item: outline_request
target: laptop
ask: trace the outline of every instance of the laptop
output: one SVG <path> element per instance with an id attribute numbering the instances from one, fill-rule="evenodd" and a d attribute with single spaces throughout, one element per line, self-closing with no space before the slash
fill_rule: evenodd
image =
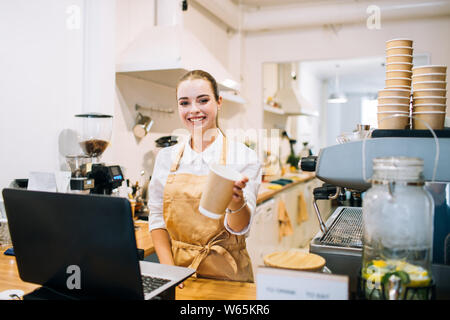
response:
<path id="1" fill-rule="evenodd" d="M 12 242 L 20 277 L 23 281 L 39 284 L 49 292 L 61 297 L 72 299 L 149 299 L 161 297 L 169 290 L 174 290 L 176 286 L 194 273 L 193 269 L 143 261 L 139 261 L 131 210 L 129 201 L 123 198 L 100 195 L 88 195 L 34 191 L 5 188 L 2 193 Z"/>

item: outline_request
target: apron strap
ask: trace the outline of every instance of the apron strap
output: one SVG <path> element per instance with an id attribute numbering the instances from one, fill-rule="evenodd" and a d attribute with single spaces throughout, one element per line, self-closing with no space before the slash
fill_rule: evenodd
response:
<path id="1" fill-rule="evenodd" d="M 180 161 L 184 151 L 185 145 L 185 143 L 190 143 L 187 140 L 179 150 L 175 159 L 171 166 L 170 172 L 175 172 L 178 168 Z M 220 159 L 220 164 L 222 165 L 226 165 L 227 153 L 227 141 L 226 137 L 222 133 L 222 151 Z"/>

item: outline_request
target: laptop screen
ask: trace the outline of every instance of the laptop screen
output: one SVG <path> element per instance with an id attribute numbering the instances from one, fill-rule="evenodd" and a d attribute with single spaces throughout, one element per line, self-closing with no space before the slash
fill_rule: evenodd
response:
<path id="1" fill-rule="evenodd" d="M 39 284 L 71 297 L 92 299 L 93 298 L 143 299 L 143 295 L 132 215 L 128 199 L 98 195 L 86 195 L 44 192 L 13 189 L 3 189 L 3 197 L 11 236 L 20 276 L 23 281 Z"/>

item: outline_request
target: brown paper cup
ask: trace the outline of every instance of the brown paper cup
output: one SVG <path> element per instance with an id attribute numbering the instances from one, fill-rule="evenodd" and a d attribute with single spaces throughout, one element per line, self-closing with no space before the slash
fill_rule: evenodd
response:
<path id="1" fill-rule="evenodd" d="M 444 97 L 435 97 L 429 96 L 431 97 L 417 97 L 413 99 L 413 105 L 430 104 L 441 104 L 445 105 L 446 103 L 446 98 Z"/>
<path id="2" fill-rule="evenodd" d="M 387 63 L 386 66 L 386 70 L 389 71 L 399 70 L 406 71 L 411 71 L 413 66 L 413 64 L 412 63 L 408 63 L 402 62 L 404 63 L 398 62 L 396 63 Z"/>
<path id="3" fill-rule="evenodd" d="M 412 116 L 413 116 L 412 121 L 412 128 L 415 129 L 420 129 L 418 130 L 426 129 L 428 130 L 427 126 L 423 123 L 423 121 L 427 122 L 430 127 L 435 130 L 440 130 L 444 128 L 445 117 L 446 113 L 441 111 L 433 111 L 435 112 L 429 111 L 431 112 L 414 112 Z M 419 120 L 424 120 L 422 121 Z"/>
<path id="4" fill-rule="evenodd" d="M 225 210 L 232 199 L 234 182 L 242 179 L 242 175 L 238 172 L 230 167 L 217 164 L 212 164 L 207 178 L 207 182 L 201 196 L 199 208 L 200 213 L 212 219 L 220 219 L 225 214 Z"/>
<path id="5" fill-rule="evenodd" d="M 410 39 L 406 39 L 401 38 L 397 39 L 393 39 L 386 41 L 386 49 L 392 48 L 395 47 L 413 47 L 413 41 Z"/>
<path id="6" fill-rule="evenodd" d="M 409 105 L 410 101 L 410 97 L 398 97 L 395 96 L 391 97 L 379 97 L 378 99 L 378 103 L 379 105 L 390 104 Z"/>
<path id="7" fill-rule="evenodd" d="M 446 74 L 447 68 L 447 66 L 443 65 L 427 65 L 423 66 L 420 66 L 412 68 L 413 74 L 414 75 L 424 74 L 435 73 L 442 73 Z"/>
<path id="8" fill-rule="evenodd" d="M 378 107 L 378 112 L 392 112 L 396 111 L 401 112 L 409 112 L 410 108 L 409 102 L 408 104 L 379 104 Z"/>
<path id="9" fill-rule="evenodd" d="M 409 128 L 409 112 L 393 111 L 389 112 L 378 112 L 377 114 L 378 124 L 378 128 L 381 129 L 402 129 Z"/>
<path id="10" fill-rule="evenodd" d="M 385 80 L 386 86 L 387 88 L 398 87 L 410 87 L 411 85 L 411 78 L 391 78 Z"/>
<path id="11" fill-rule="evenodd" d="M 412 72 L 407 70 L 394 70 L 390 71 L 386 71 L 386 77 L 387 79 L 396 78 L 406 78 L 411 79 L 412 77 Z"/>
<path id="12" fill-rule="evenodd" d="M 385 90 L 380 90 L 378 93 L 378 97 L 388 97 L 392 96 L 401 97 L 405 97 L 409 98 L 411 94 L 411 90 L 401 89 L 383 89 Z"/>
<path id="13" fill-rule="evenodd" d="M 386 57 L 386 63 L 388 64 L 401 62 L 404 63 L 412 63 L 413 57 L 412 55 L 390 55 Z"/>
<path id="14" fill-rule="evenodd" d="M 413 49 L 412 47 L 402 46 L 398 46 L 400 47 L 395 47 L 387 48 L 386 50 L 387 56 L 392 55 L 402 54 L 407 55 L 412 55 L 413 53 Z"/>
<path id="15" fill-rule="evenodd" d="M 427 97 L 446 97 L 446 92 L 448 92 L 444 89 L 424 89 L 420 90 L 416 90 L 413 92 L 413 96 L 414 98 Z"/>
<path id="16" fill-rule="evenodd" d="M 444 81 L 429 81 L 425 82 L 413 82 L 412 85 L 414 91 L 424 89 L 446 89 L 446 82 Z"/>
<path id="17" fill-rule="evenodd" d="M 445 112 L 446 110 L 446 105 L 444 104 L 433 104 L 429 103 L 427 104 L 421 104 L 413 105 L 413 112 L 429 112 L 431 111 L 436 112 L 434 111 Z"/>
<path id="18" fill-rule="evenodd" d="M 444 73 L 435 73 L 431 74 L 427 74 L 413 75 L 412 78 L 413 82 L 417 82 L 436 81 L 446 81 L 446 74 Z"/>

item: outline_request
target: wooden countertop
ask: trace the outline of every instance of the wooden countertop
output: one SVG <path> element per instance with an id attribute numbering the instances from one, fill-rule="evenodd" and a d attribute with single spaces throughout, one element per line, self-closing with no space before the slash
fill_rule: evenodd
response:
<path id="1" fill-rule="evenodd" d="M 247 283 L 206 279 L 191 278 L 185 280 L 183 289 L 176 288 L 176 300 L 256 300 L 256 285 L 253 283 Z M 18 289 L 28 293 L 39 287 L 40 285 L 24 282 L 20 279 L 17 268 L 15 257 L 9 256 L 5 256 L 3 253 L 5 249 L 3 247 L 0 256 L 0 292 L 5 290 Z"/>
<path id="2" fill-rule="evenodd" d="M 253 283 L 245 283 L 239 282 L 192 278 L 185 280 L 183 289 L 176 288 L 176 300 L 252 300 L 256 299 L 256 285 Z M 5 290 L 18 289 L 28 293 L 39 287 L 38 285 L 22 281 L 19 276 L 15 257 L 2 254 L 9 247 L 1 247 L 0 254 L 0 292 Z M 135 234 L 136 236 L 137 247 L 144 250 L 144 255 L 147 256 L 155 251 L 154 249 L 147 222 L 136 221 L 135 224 L 138 227 Z"/>

